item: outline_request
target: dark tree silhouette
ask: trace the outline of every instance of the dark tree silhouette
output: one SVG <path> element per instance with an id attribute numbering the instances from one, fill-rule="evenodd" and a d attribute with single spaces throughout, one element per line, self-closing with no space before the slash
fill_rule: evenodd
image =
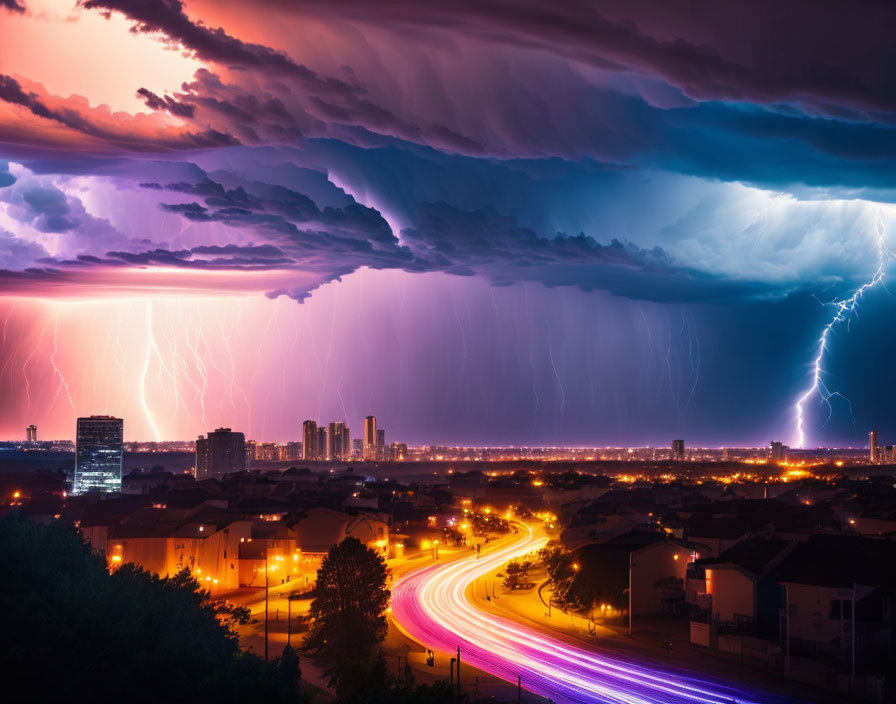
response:
<path id="1" fill-rule="evenodd" d="M 6 693 L 23 692 L 25 701 L 125 701 L 131 704 L 196 701 L 239 702 L 252 698 L 272 702 L 302 702 L 297 659 L 294 652 L 268 664 L 255 655 L 241 653 L 232 625 L 246 617 L 242 610 L 223 606 L 212 599 L 186 571 L 164 579 L 126 563 L 110 575 L 103 560 L 93 555 L 72 527 L 57 523 L 44 526 L 14 515 L 0 519 L 0 561 L 6 568 L 0 584 L 2 623 L 0 630 L 0 673 Z"/>
<path id="2" fill-rule="evenodd" d="M 316 596 L 310 607 L 311 626 L 304 640 L 305 650 L 321 661 L 330 680 L 340 697 L 350 697 L 371 685 L 380 658 L 379 651 L 387 630 L 385 612 L 391 594 L 386 587 L 387 569 L 383 558 L 354 538 L 347 538 L 330 549 L 318 572 Z"/>

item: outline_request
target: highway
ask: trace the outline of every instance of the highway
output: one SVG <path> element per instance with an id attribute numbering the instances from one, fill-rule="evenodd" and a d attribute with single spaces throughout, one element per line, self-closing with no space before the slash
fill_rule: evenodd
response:
<path id="1" fill-rule="evenodd" d="M 551 637 L 538 630 L 505 618 L 491 615 L 470 604 L 465 595 L 469 584 L 508 561 L 543 547 L 547 539 L 538 535 L 528 526 L 522 526 L 520 540 L 491 552 L 425 568 L 406 575 L 394 585 L 392 593 L 392 616 L 402 630 L 425 647 L 448 653 L 461 646 L 461 661 L 515 684 L 520 675 L 524 689 L 558 702 L 625 704 L 725 704 L 768 703 L 769 698 L 757 699 L 720 684 L 615 657 L 608 657 Z"/>

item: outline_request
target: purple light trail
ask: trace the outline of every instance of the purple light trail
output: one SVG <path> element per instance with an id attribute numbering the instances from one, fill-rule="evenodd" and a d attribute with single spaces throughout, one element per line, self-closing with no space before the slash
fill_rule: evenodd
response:
<path id="1" fill-rule="evenodd" d="M 491 615 L 475 607 L 466 599 L 465 592 L 471 583 L 508 561 L 539 549 L 546 543 L 546 538 L 538 536 L 526 525 L 524 537 L 511 545 L 478 558 L 471 557 L 413 572 L 397 582 L 392 593 L 392 616 L 406 633 L 427 647 L 449 653 L 460 645 L 462 661 L 512 683 L 520 676 L 525 689 L 558 702 L 630 704 L 743 704 L 770 701 L 768 697 L 758 699 L 726 686 L 681 674 L 602 655 L 558 640 L 517 622 Z"/>

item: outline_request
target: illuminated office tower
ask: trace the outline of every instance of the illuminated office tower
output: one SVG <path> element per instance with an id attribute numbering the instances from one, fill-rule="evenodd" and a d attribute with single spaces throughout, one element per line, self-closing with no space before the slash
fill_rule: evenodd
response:
<path id="1" fill-rule="evenodd" d="M 328 438 L 327 428 L 324 424 L 318 427 L 318 442 L 316 450 L 316 460 L 325 460 L 327 456 Z"/>
<path id="2" fill-rule="evenodd" d="M 91 416 L 77 419 L 76 436 L 75 470 L 73 485 L 73 494 L 81 494 L 93 492 L 114 493 L 121 491 L 121 486 L 123 451 L 123 420 L 110 416 Z"/>
<path id="3" fill-rule="evenodd" d="M 246 442 L 243 432 L 234 432 L 229 428 L 220 428 L 208 433 L 206 439 L 197 439 L 197 459 L 196 463 L 197 471 L 196 478 L 201 479 L 228 474 L 245 471 L 247 464 Z M 200 457 L 200 449 L 205 456 Z"/>
<path id="4" fill-rule="evenodd" d="M 340 459 L 346 461 L 351 460 L 352 449 L 351 448 L 351 441 L 350 428 L 346 425 L 344 425 L 342 434 Z"/>
<path id="5" fill-rule="evenodd" d="M 33 424 L 26 427 L 26 438 L 27 442 L 32 443 L 37 442 L 37 426 Z"/>
<path id="6" fill-rule="evenodd" d="M 343 459 L 343 443 L 346 438 L 346 430 L 344 422 L 332 422 L 328 424 L 327 435 L 327 460 L 336 461 Z"/>
<path id="7" fill-rule="evenodd" d="M 671 444 L 671 459 L 674 461 L 684 461 L 685 457 L 685 447 L 683 439 L 674 439 Z"/>
<path id="8" fill-rule="evenodd" d="M 376 450 L 377 442 L 377 438 L 376 417 L 371 415 L 364 418 L 363 435 L 363 460 L 375 460 L 377 454 Z"/>
<path id="9" fill-rule="evenodd" d="M 303 424 L 303 454 L 302 459 L 308 461 L 314 461 L 318 459 L 319 452 L 318 445 L 318 428 L 317 423 L 313 420 L 306 420 Z"/>
<path id="10" fill-rule="evenodd" d="M 770 458 L 772 462 L 777 462 L 785 460 L 785 447 L 782 442 L 775 441 L 770 442 Z"/>
<path id="11" fill-rule="evenodd" d="M 878 442 L 878 430 L 872 430 L 869 434 L 869 439 L 870 461 L 873 464 L 878 464 L 880 461 L 880 454 Z"/>
<path id="12" fill-rule="evenodd" d="M 381 460 L 385 459 L 386 450 L 385 443 L 385 429 L 378 428 L 376 432 L 376 451 L 377 459 Z"/>

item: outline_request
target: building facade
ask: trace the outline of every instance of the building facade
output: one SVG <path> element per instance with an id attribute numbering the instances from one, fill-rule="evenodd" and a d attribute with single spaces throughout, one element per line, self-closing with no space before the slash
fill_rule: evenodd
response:
<path id="1" fill-rule="evenodd" d="M 317 423 L 313 420 L 305 420 L 303 424 L 303 454 L 302 459 L 306 461 L 314 461 L 319 459 L 318 434 L 318 428 Z"/>
<path id="2" fill-rule="evenodd" d="M 244 434 L 240 432 L 235 432 L 228 428 L 220 428 L 207 434 L 205 438 L 201 436 L 197 439 L 196 448 L 196 477 L 201 480 L 211 477 L 245 471 L 247 462 L 246 444 Z"/>
<path id="3" fill-rule="evenodd" d="M 685 445 L 683 439 L 674 439 L 671 444 L 671 459 L 674 461 L 684 461 L 685 457 Z"/>
<path id="4" fill-rule="evenodd" d="M 377 434 L 376 418 L 371 415 L 364 418 L 363 437 L 363 460 L 376 460 Z"/>
<path id="5" fill-rule="evenodd" d="M 107 493 L 116 493 L 121 491 L 122 464 L 123 458 L 123 420 L 112 416 L 91 416 L 77 419 L 75 470 L 73 485 L 73 494 L 81 494 L 94 492 Z"/>

